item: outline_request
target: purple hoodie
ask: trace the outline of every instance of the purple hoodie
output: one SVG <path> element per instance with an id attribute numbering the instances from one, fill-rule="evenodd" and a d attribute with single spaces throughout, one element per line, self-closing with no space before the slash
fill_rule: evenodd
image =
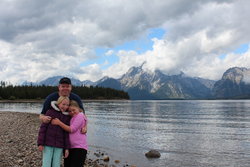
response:
<path id="1" fill-rule="evenodd" d="M 37 143 L 38 145 L 49 146 L 55 147 L 68 149 L 70 146 L 69 140 L 69 136 L 68 132 L 64 131 L 61 127 L 57 125 L 53 125 L 50 123 L 42 123 L 39 131 Z M 61 121 L 67 125 L 71 124 L 70 123 L 70 118 L 72 118 L 68 115 L 64 115 L 61 111 L 58 111 L 58 108 L 53 107 L 46 112 L 46 116 L 49 116 L 53 118 L 51 119 L 57 118 Z"/>

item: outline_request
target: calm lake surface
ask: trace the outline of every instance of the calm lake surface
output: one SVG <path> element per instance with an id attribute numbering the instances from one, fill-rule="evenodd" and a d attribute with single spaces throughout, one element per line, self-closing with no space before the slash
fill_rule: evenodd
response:
<path id="1" fill-rule="evenodd" d="M 106 151 L 112 158 L 111 165 L 115 159 L 121 160 L 121 165 L 124 161 L 139 167 L 240 167 L 249 167 L 250 163 L 250 100 L 174 100 L 170 101 L 85 101 L 84 104 L 89 121 L 88 130 L 88 141 L 90 146 L 96 150 L 98 149 Z M 23 112 L 40 113 L 41 107 L 41 103 L 0 103 L 0 111 L 14 111 Z M 151 149 L 157 149 L 161 154 L 160 159 L 147 159 L 144 154 Z"/>

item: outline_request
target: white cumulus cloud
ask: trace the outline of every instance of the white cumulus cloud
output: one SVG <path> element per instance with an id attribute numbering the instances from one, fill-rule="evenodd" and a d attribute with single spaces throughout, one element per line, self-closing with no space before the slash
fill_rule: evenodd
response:
<path id="1" fill-rule="evenodd" d="M 127 71 L 131 66 L 138 66 L 145 62 L 145 68 L 153 70 L 159 69 L 168 74 L 174 74 L 182 71 L 191 76 L 197 76 L 218 80 L 226 69 L 233 66 L 249 67 L 249 51 L 242 53 L 233 52 L 243 44 L 249 44 L 250 38 L 250 28 L 249 12 L 250 0 L 195 0 L 191 1 L 183 0 L 141 0 L 135 1 L 129 0 L 125 1 L 121 0 L 76 1 L 46 0 L 42 1 L 24 0 L 1 0 L 0 6 L 0 80 L 9 81 L 13 83 L 20 83 L 24 81 L 39 81 L 54 75 L 69 75 L 84 80 L 88 79 L 94 81 L 104 76 L 119 77 Z M 135 50 L 121 49 L 117 51 L 115 47 L 134 40 L 145 38 L 150 30 L 155 28 L 161 28 L 166 32 L 161 39 L 154 38 L 152 48 L 140 54 Z M 95 51 L 96 48 L 104 48 L 108 50 L 103 56 L 117 56 L 118 61 L 112 64 L 107 60 L 98 64 L 98 56 Z M 104 69 L 101 66 L 111 64 L 108 68 Z M 83 66 L 86 62 L 93 62 L 95 63 Z"/>

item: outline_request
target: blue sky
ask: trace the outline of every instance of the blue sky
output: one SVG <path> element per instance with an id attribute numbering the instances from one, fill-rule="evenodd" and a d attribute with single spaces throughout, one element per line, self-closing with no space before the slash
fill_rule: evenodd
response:
<path id="1" fill-rule="evenodd" d="M 248 43 L 244 44 L 241 44 L 240 47 L 235 50 L 234 53 L 239 54 L 246 53 L 248 51 L 249 45 Z"/>
<path id="2" fill-rule="evenodd" d="M 87 62 L 82 63 L 81 65 L 84 66 L 89 65 L 94 63 L 101 64 L 102 64 L 101 69 L 103 69 L 103 70 L 111 66 L 115 63 L 119 62 L 119 58 L 114 54 L 121 50 L 128 51 L 135 51 L 140 54 L 141 54 L 147 51 L 152 50 L 153 44 L 152 38 L 162 39 L 166 31 L 160 28 L 152 28 L 143 36 L 141 38 L 129 41 L 126 42 L 120 45 L 116 46 L 112 48 L 96 48 L 95 50 L 96 58 Z M 114 52 L 113 54 L 107 56 L 106 53 L 111 50 Z M 108 62 L 108 64 L 105 64 L 105 62 Z"/>
<path id="3" fill-rule="evenodd" d="M 63 1 L 51 0 L 49 4 L 47 1 L 19 0 L 1 0 L 0 5 L 0 77 L 4 80 L 16 84 L 26 81 L 37 82 L 53 76 L 62 75 L 73 77 L 78 79 L 95 81 L 105 76 L 118 78 L 134 66 L 139 66 L 144 62 L 143 69 L 153 71 L 157 69 L 166 74 L 177 74 L 181 71 L 190 76 L 218 80 L 228 68 L 237 66 L 250 68 L 249 42 L 250 38 L 250 12 L 248 8 L 250 1 L 246 0 L 237 1 L 219 0 L 196 1 L 174 0 L 163 1 L 159 0 L 141 0 L 135 1 L 129 0 L 125 1 L 119 0 L 101 0 L 95 1 L 91 0 L 81 1 L 74 0 L 70 1 Z"/>
<path id="4" fill-rule="evenodd" d="M 136 51 L 140 54 L 150 50 L 152 50 L 153 44 L 152 40 L 153 38 L 162 39 L 162 38 L 166 32 L 163 29 L 159 28 L 152 28 L 154 29 L 150 29 L 149 32 L 146 37 L 141 39 L 129 41 L 121 45 L 117 46 L 113 48 L 97 48 L 95 49 L 96 59 L 94 59 L 88 62 L 83 63 L 82 66 L 90 65 L 91 64 L 95 63 L 100 64 L 104 64 L 101 69 L 105 69 L 111 66 L 119 61 L 119 58 L 114 54 L 108 55 L 110 56 L 105 56 L 105 55 L 109 50 L 113 50 L 114 52 L 118 52 L 119 50 L 123 50 L 128 51 L 132 50 Z M 236 54 L 241 54 L 246 53 L 249 47 L 248 43 L 244 44 L 242 44 L 237 48 L 234 50 L 231 51 Z M 222 60 L 223 59 L 228 55 L 223 54 L 219 56 Z M 107 61 L 109 62 L 106 66 L 105 63 Z"/>
<path id="5" fill-rule="evenodd" d="M 233 53 L 238 54 L 243 54 L 247 52 L 249 48 L 249 44 L 247 42 L 246 44 L 242 44 L 237 48 L 234 50 L 232 50 Z M 225 54 L 223 54 L 219 56 L 221 60 L 222 58 L 222 60 L 228 55 Z"/>

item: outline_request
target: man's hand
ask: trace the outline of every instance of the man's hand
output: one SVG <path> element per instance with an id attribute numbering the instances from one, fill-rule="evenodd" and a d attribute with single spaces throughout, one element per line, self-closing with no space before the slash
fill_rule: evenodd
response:
<path id="1" fill-rule="evenodd" d="M 58 125 L 62 122 L 57 118 L 56 118 L 52 120 L 51 123 L 53 125 Z"/>
<path id="2" fill-rule="evenodd" d="M 83 134 L 87 133 L 87 125 L 83 127 L 82 126 L 81 133 Z"/>
<path id="3" fill-rule="evenodd" d="M 50 116 L 46 116 L 42 114 L 39 115 L 40 120 L 44 123 L 49 123 L 50 122 L 52 118 Z"/>
<path id="4" fill-rule="evenodd" d="M 45 146 L 39 145 L 38 147 L 39 151 L 43 151 L 44 147 Z"/>

